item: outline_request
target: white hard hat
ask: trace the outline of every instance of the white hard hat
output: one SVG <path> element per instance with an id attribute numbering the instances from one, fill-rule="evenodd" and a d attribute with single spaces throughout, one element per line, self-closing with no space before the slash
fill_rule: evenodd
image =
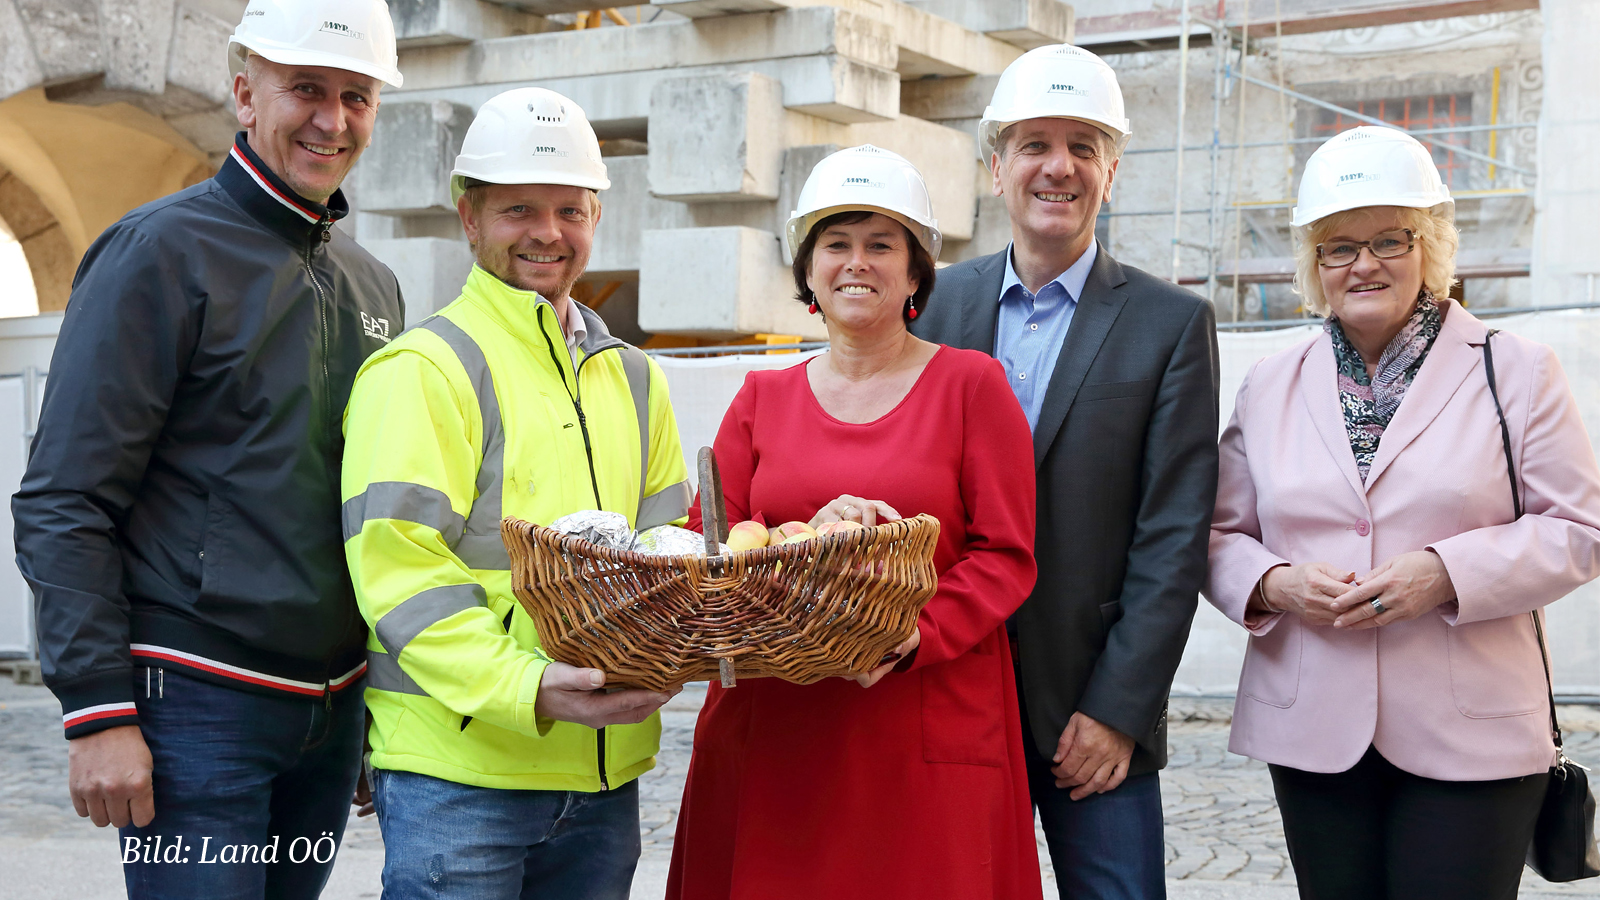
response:
<path id="1" fill-rule="evenodd" d="M 467 188 L 468 179 L 497 184 L 558 184 L 600 190 L 611 187 L 597 138 L 582 109 L 567 97 L 545 88 L 527 87 L 510 90 L 493 97 L 480 108 L 466 134 L 451 177 L 452 200 L 458 200 Z"/>
<path id="2" fill-rule="evenodd" d="M 933 214 L 929 193 L 920 172 L 902 156 L 869 143 L 835 152 L 817 163 L 802 188 L 786 227 L 787 245 L 792 259 L 817 221 L 837 213 L 857 210 L 881 213 L 902 223 L 935 260 L 940 256 L 942 237 Z"/>
<path id="3" fill-rule="evenodd" d="M 1331 214 L 1362 207 L 1389 206 L 1439 210 L 1447 219 L 1453 219 L 1454 203 L 1428 149 L 1415 138 L 1397 129 L 1377 126 L 1360 126 L 1341 133 L 1319 146 L 1306 162 L 1291 225 L 1299 229 Z"/>
<path id="4" fill-rule="evenodd" d="M 1131 136 L 1123 99 L 1115 73 L 1098 55 L 1069 44 L 1058 44 L 1034 48 L 1012 62 L 1000 76 L 990 104 L 985 110 L 979 126 L 979 142 L 987 161 L 995 151 L 1000 132 L 1014 123 L 1035 118 L 1066 118 L 1090 124 L 1107 133 L 1114 140 L 1117 156 L 1121 155 Z"/>
<path id="5" fill-rule="evenodd" d="M 395 32 L 385 0 L 250 0 L 240 23 L 229 42 L 228 52 L 231 75 L 242 73 L 250 52 L 282 65 L 330 67 L 368 75 L 399 89 L 403 80 L 398 68 Z"/>

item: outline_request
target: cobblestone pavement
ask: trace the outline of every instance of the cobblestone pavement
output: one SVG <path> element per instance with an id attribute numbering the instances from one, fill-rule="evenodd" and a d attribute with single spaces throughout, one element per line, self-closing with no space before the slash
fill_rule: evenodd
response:
<path id="1" fill-rule="evenodd" d="M 1293 878 L 1265 765 L 1226 752 L 1228 700 L 1174 700 L 1170 722 L 1172 758 L 1162 777 L 1169 889 L 1175 898 L 1293 898 Z M 65 788 L 66 752 L 59 735 L 60 708 L 43 688 L 18 686 L 0 679 L 0 866 L 0 898 L 72 897 L 76 900 L 121 896 L 114 833 L 93 828 L 73 813 Z M 657 768 L 641 780 L 641 826 L 644 850 L 635 898 L 657 898 L 671 852 L 677 806 L 687 769 L 695 719 L 703 693 L 690 689 L 670 704 L 663 717 L 663 745 Z M 376 897 L 382 844 L 375 820 L 351 818 L 327 899 Z M 1563 706 L 1562 722 L 1574 731 L 1567 740 L 1568 755 L 1586 764 L 1600 764 L 1600 709 Z M 1550 885 L 1528 872 L 1521 897 L 1600 896 L 1600 878 L 1571 885 Z M 1048 897 L 1053 880 L 1041 837 L 1040 846 Z"/>

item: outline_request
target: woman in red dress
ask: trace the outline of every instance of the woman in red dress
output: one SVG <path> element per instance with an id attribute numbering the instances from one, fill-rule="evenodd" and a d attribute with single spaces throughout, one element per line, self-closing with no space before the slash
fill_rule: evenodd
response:
<path id="1" fill-rule="evenodd" d="M 711 688 L 698 722 L 666 894 L 673 900 L 847 900 L 851 898 L 1040 898 L 1040 880 L 1006 622 L 1033 587 L 1034 471 L 1030 430 L 998 363 L 983 354 L 926 343 L 905 328 L 931 292 L 940 239 L 920 175 L 905 159 L 868 145 L 839 152 L 819 163 L 803 190 L 789 236 L 801 298 L 826 319 L 832 349 L 793 368 L 751 373 L 724 419 L 715 444 L 729 520 L 879 521 L 928 512 L 942 524 L 934 560 L 940 584 L 897 660 L 869 673 L 802 686 L 770 678 Z"/>

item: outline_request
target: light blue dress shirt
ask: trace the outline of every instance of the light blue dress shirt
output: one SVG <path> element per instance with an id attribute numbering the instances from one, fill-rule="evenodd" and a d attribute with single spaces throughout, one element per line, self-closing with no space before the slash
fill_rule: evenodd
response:
<path id="1" fill-rule="evenodd" d="M 1097 241 L 1091 240 L 1090 246 L 1074 264 L 1034 295 L 1024 287 L 1015 271 L 1012 258 L 1013 247 L 1007 247 L 1005 274 L 1001 290 L 995 338 L 995 356 L 1003 365 L 1010 385 L 1025 413 L 1031 429 L 1036 429 L 1048 385 L 1090 271 L 1097 256 Z"/>

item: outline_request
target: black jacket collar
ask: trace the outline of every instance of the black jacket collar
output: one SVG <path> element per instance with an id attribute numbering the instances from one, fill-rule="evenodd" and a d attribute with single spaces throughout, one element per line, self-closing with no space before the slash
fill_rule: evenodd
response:
<path id="1" fill-rule="evenodd" d="M 245 131 L 236 135 L 234 145 L 216 177 L 217 182 L 245 211 L 271 229 L 298 245 L 309 245 L 314 241 L 320 244 L 331 224 L 348 214 L 349 206 L 341 190 L 334 193 L 326 205 L 304 199 L 288 187 L 259 157 L 248 145 Z"/>

